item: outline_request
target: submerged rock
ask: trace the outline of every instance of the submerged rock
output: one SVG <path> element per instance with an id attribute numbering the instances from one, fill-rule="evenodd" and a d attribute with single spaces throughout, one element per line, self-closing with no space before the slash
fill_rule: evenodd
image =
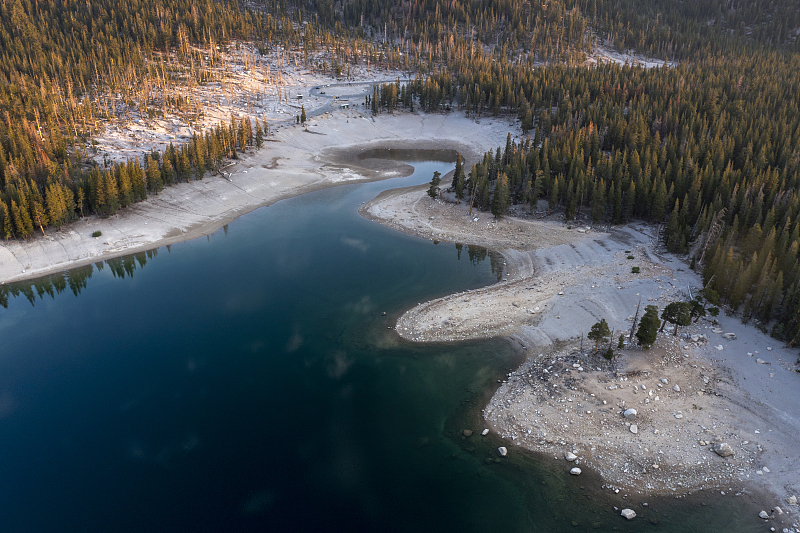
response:
<path id="1" fill-rule="evenodd" d="M 462 431 L 463 436 L 466 437 L 470 437 L 473 435 L 473 431 L 469 429 L 466 429 Z"/>
<path id="2" fill-rule="evenodd" d="M 499 447 L 497 450 L 498 454 L 502 457 L 506 457 L 508 452 L 507 448 L 505 447 Z"/>

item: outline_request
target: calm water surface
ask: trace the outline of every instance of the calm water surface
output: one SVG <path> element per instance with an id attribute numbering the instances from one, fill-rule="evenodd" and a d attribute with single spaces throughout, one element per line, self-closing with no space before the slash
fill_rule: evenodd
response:
<path id="1" fill-rule="evenodd" d="M 372 153 L 414 161 L 416 173 L 408 178 L 333 188 L 278 203 L 246 215 L 214 235 L 122 261 L 70 274 L 79 297 L 73 297 L 66 280 L 58 277 L 36 283 L 43 299 L 29 283 L 29 298 L 11 296 L 0 317 L 0 532 L 438 531 L 762 531 L 736 499 L 656 501 L 633 522 L 627 523 L 610 508 L 623 500 L 608 500 L 590 473 L 575 479 L 564 474 L 565 465 L 512 451 L 509 459 L 495 462 L 496 437 L 460 437 L 462 428 L 482 429 L 480 410 L 503 374 L 520 360 L 506 341 L 423 346 L 401 342 L 390 328 L 399 314 L 419 301 L 495 282 L 490 259 L 471 261 L 468 251 L 407 236 L 358 217 L 357 207 L 384 189 L 429 181 L 434 170 L 452 170 L 452 154 Z M 68 287 L 53 298 L 46 293 L 53 280 Z"/>

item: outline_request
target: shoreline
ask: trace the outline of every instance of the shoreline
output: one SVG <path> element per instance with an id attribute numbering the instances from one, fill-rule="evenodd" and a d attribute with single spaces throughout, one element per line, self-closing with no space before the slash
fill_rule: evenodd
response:
<path id="1" fill-rule="evenodd" d="M 466 160 L 476 160 L 485 152 L 503 143 L 508 132 L 515 128 L 506 122 L 497 120 L 478 125 L 473 121 L 457 114 L 437 115 L 403 113 L 368 117 L 356 109 L 317 116 L 309 120 L 306 129 L 298 125 L 281 127 L 259 151 L 249 153 L 229 168 L 230 179 L 208 174 L 201 180 L 177 184 L 108 218 L 87 217 L 26 241 L 12 241 L 0 244 L 0 284 L 28 280 L 122 256 L 209 235 L 242 215 L 284 199 L 340 184 L 374 181 L 409 175 L 413 169 L 402 162 L 378 159 L 358 160 L 358 154 L 376 148 L 450 149 L 460 151 Z M 95 230 L 103 233 L 98 239 L 90 236 Z"/>
<path id="2" fill-rule="evenodd" d="M 488 213 L 467 214 L 468 206 L 428 198 L 423 187 L 386 191 L 360 209 L 363 216 L 397 230 L 423 238 L 489 247 L 503 255 L 504 278 L 488 287 L 442 297 L 411 308 L 398 319 L 395 330 L 402 338 L 414 342 L 442 342 L 505 336 L 516 342 L 529 356 L 521 366 L 508 374 L 483 410 L 484 423 L 505 442 L 511 455 L 516 447 L 555 459 L 568 477 L 574 462 L 564 460 L 567 452 L 600 476 L 610 497 L 645 498 L 652 495 L 684 497 L 714 489 L 733 497 L 744 497 L 767 512 L 778 506 L 785 513 L 769 520 L 776 528 L 794 527 L 800 517 L 797 505 L 788 505 L 785 499 L 800 492 L 800 460 L 790 454 L 800 443 L 800 408 L 785 399 L 800 391 L 795 352 L 786 349 L 750 325 L 741 324 L 735 317 L 718 316 L 716 324 L 704 318 L 674 336 L 666 329 L 648 352 L 630 344 L 616 357 L 616 373 L 598 355 L 593 357 L 585 339 L 582 354 L 579 339 L 602 317 L 618 332 L 629 332 L 638 301 L 663 307 L 669 302 L 687 297 L 688 287 L 699 287 L 699 277 L 674 256 L 655 254 L 650 227 L 636 223 L 604 233 L 577 226 L 566 230 L 564 223 L 509 217 L 495 222 Z M 716 442 L 730 443 L 735 455 L 723 459 L 711 450 Z M 627 421 L 621 413 L 632 406 L 639 410 L 635 419 Z M 736 332 L 737 340 L 727 341 L 722 334 Z M 755 353 L 769 364 L 756 364 Z M 695 341 L 683 335 L 704 335 Z M 639 266 L 640 274 L 631 273 L 632 266 Z"/>

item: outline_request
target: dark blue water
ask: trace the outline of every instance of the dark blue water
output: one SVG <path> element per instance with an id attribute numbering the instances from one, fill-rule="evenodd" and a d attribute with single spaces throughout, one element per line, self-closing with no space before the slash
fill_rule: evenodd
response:
<path id="1" fill-rule="evenodd" d="M 659 519 L 659 531 L 749 531 L 751 523 L 733 501 L 653 501 L 641 520 L 624 523 L 590 473 L 575 479 L 564 474 L 563 465 L 514 451 L 508 460 L 496 461 L 496 437 L 462 439 L 461 429 L 481 430 L 480 411 L 497 380 L 520 359 L 505 341 L 424 346 L 402 342 L 391 329 L 398 315 L 418 302 L 455 291 L 486 285 L 497 279 L 489 260 L 472 262 L 452 245 L 412 238 L 361 218 L 355 210 L 383 189 L 428 181 L 434 170 L 449 171 L 453 163 L 419 162 L 412 177 L 330 189 L 287 200 L 246 215 L 215 235 L 152 252 L 16 287 L 29 292 L 8 296 L 8 309 L 0 309 L 0 532 L 437 531 L 578 531 L 654 529 L 647 518 Z"/>

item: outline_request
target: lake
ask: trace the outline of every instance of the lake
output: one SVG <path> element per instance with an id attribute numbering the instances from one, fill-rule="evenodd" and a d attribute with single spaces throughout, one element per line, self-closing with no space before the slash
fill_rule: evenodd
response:
<path id="1" fill-rule="evenodd" d="M 653 499 L 642 517 L 628 523 L 612 509 L 613 502 L 590 472 L 578 478 L 566 475 L 566 463 L 527 454 L 509 445 L 509 458 L 499 460 L 495 448 L 506 443 L 493 435 L 482 437 L 481 409 L 505 374 L 521 362 L 521 356 L 507 340 L 419 346 L 399 339 L 392 329 L 398 316 L 419 301 L 496 282 L 491 253 L 411 237 L 359 217 L 357 207 L 386 189 L 428 182 L 436 169 L 444 174 L 454 167 L 452 153 L 386 152 L 367 154 L 413 162 L 414 175 L 379 182 L 345 185 L 282 201 L 244 216 L 209 237 L 14 286 L 0 315 L 0 525 L 4 532 L 484 531 L 763 531 L 739 500 L 731 498 Z M 467 427 L 477 434 L 467 439 L 460 434 Z"/>

